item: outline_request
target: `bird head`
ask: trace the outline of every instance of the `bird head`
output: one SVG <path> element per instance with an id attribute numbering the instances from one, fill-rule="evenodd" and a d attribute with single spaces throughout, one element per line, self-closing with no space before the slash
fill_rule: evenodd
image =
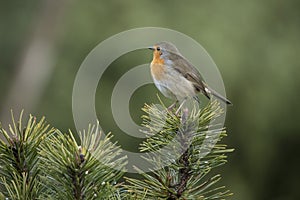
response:
<path id="1" fill-rule="evenodd" d="M 153 51 L 153 59 L 156 60 L 163 59 L 168 59 L 171 54 L 180 54 L 178 50 L 175 45 L 169 42 L 163 41 L 164 42 L 160 42 L 151 47 L 148 48 Z"/>

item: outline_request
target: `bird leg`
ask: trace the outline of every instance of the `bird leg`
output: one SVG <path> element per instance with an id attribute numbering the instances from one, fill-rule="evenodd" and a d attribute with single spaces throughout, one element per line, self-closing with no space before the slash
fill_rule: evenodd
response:
<path id="1" fill-rule="evenodd" d="M 179 112 L 187 99 L 185 98 L 182 102 L 179 107 L 175 113 L 175 115 L 178 115 Z"/>
<path id="2" fill-rule="evenodd" d="M 178 100 L 175 101 L 175 102 L 168 107 L 169 112 L 170 111 L 175 107 L 178 102 Z"/>

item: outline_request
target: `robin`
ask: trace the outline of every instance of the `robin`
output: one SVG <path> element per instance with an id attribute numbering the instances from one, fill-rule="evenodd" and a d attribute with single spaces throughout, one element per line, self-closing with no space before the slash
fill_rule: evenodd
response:
<path id="1" fill-rule="evenodd" d="M 186 58 L 182 56 L 178 50 L 175 45 L 169 42 L 160 42 L 149 48 L 153 51 L 153 59 L 150 65 L 152 77 L 156 86 L 165 97 L 177 100 L 171 107 L 175 106 L 177 101 L 182 102 L 188 97 L 192 97 L 198 100 L 197 94 L 201 93 L 209 99 L 214 96 L 227 104 L 231 104 L 231 102 L 227 99 L 212 89 L 207 85 L 199 72 Z"/>

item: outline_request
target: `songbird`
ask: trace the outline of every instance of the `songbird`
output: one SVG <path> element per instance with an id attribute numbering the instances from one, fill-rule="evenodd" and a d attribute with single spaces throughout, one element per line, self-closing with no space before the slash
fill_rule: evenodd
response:
<path id="1" fill-rule="evenodd" d="M 176 101 L 172 106 L 178 101 L 181 102 L 190 97 L 198 99 L 197 94 L 201 93 L 209 99 L 214 96 L 227 104 L 232 104 L 230 101 L 212 89 L 207 85 L 199 72 L 179 51 L 173 43 L 163 41 L 158 43 L 153 46 L 149 47 L 153 52 L 153 59 L 150 65 L 151 73 L 154 83 L 163 95 Z"/>

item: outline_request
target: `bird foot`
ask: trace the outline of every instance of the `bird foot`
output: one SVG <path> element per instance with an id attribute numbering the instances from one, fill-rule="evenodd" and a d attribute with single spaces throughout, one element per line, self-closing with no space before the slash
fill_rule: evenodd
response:
<path id="1" fill-rule="evenodd" d="M 172 111 L 173 109 L 173 107 L 174 109 L 178 101 L 175 101 L 174 103 L 170 105 L 167 109 L 169 110 L 167 111 Z"/>
<path id="2" fill-rule="evenodd" d="M 178 115 L 181 109 L 185 102 L 185 99 L 180 105 L 178 109 L 176 110 L 175 115 Z"/>

